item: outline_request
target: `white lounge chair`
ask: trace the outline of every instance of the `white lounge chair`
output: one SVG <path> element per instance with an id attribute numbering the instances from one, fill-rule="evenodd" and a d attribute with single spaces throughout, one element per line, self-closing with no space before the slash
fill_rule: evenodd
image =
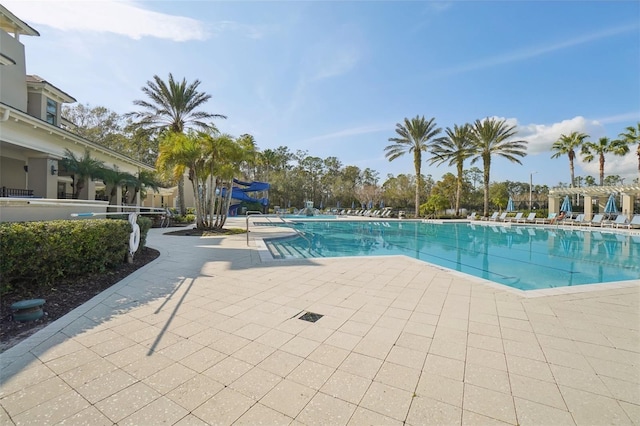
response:
<path id="1" fill-rule="evenodd" d="M 499 212 L 495 212 L 486 220 L 492 221 L 496 220 L 498 218 Z"/>
<path id="2" fill-rule="evenodd" d="M 631 229 L 636 227 L 640 228 L 640 214 L 636 215 L 635 214 L 629 223 L 621 224 L 616 224 L 616 228 L 619 228 L 624 227 L 628 229 Z"/>
<path id="3" fill-rule="evenodd" d="M 574 225 L 582 225 L 584 221 L 584 214 L 578 214 L 575 219 L 568 220 L 567 223 L 568 223 L 573 226 Z"/>
<path id="4" fill-rule="evenodd" d="M 535 212 L 531 212 L 526 218 L 521 218 L 515 221 L 518 223 L 531 223 L 535 222 L 536 217 L 536 213 Z"/>
<path id="5" fill-rule="evenodd" d="M 489 220 L 492 221 L 504 221 L 508 213 L 506 212 L 504 212 L 498 216 L 490 218 Z"/>
<path id="6" fill-rule="evenodd" d="M 539 218 L 535 220 L 535 224 L 546 224 L 551 223 L 551 222 L 557 215 L 557 213 L 549 213 L 547 218 Z"/>
<path id="7" fill-rule="evenodd" d="M 515 216 L 510 218 L 506 218 L 505 221 L 510 222 L 517 222 L 522 219 L 523 214 L 522 212 L 518 212 Z"/>
<path id="8" fill-rule="evenodd" d="M 624 225 L 628 222 L 627 220 L 627 216 L 623 214 L 619 214 L 614 221 L 609 221 L 603 222 L 601 226 L 604 227 L 612 227 L 610 228 L 616 227 L 619 225 Z"/>
<path id="9" fill-rule="evenodd" d="M 471 215 L 467 216 L 467 219 L 472 220 L 476 220 L 476 214 L 477 214 L 476 212 L 472 212 Z"/>
<path id="10" fill-rule="evenodd" d="M 604 215 L 602 214 L 596 214 L 589 222 L 588 220 L 588 224 L 591 228 L 591 226 L 601 226 L 603 221 Z"/>

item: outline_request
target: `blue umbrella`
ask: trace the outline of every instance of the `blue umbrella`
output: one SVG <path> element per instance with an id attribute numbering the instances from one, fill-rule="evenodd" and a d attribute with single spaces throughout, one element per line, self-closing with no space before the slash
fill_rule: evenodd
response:
<path id="1" fill-rule="evenodd" d="M 511 197 L 509 197 L 509 198 L 506 210 L 508 212 L 512 212 L 516 210 L 514 204 L 514 203 Z"/>
<path id="2" fill-rule="evenodd" d="M 379 206 L 380 208 L 384 208 L 384 202 L 385 201 L 381 200 Z"/>
<path id="3" fill-rule="evenodd" d="M 340 201 L 337 201 L 337 206 L 335 207 L 339 209 L 340 207 Z"/>
<path id="4" fill-rule="evenodd" d="M 373 207 L 373 202 L 374 201 L 370 200 L 368 206 L 369 209 L 372 209 Z"/>
<path id="5" fill-rule="evenodd" d="M 321 199 L 320 205 L 320 209 L 323 209 L 324 207 L 323 202 Z"/>
<path id="6" fill-rule="evenodd" d="M 615 199 L 614 194 L 611 194 L 605 206 L 605 208 L 604 212 L 607 213 L 618 213 L 618 209 L 617 208 Z"/>
<path id="7" fill-rule="evenodd" d="M 561 206 L 560 210 L 565 212 L 567 213 L 571 213 L 572 211 L 572 207 L 570 199 L 568 195 L 566 196 L 565 196 L 564 200 Z"/>
<path id="8" fill-rule="evenodd" d="M 355 201 L 352 201 L 352 207 L 350 208 L 354 209 L 355 207 Z"/>

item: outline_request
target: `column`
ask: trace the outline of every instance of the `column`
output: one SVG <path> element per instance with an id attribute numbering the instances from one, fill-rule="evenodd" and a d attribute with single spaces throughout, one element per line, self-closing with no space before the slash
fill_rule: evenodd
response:
<path id="1" fill-rule="evenodd" d="M 559 209 L 561 204 L 561 200 L 560 197 L 554 196 L 549 195 L 548 199 L 549 203 L 549 207 L 548 209 L 549 213 L 559 213 Z"/>
<path id="2" fill-rule="evenodd" d="M 587 220 L 591 220 L 593 215 L 592 212 L 593 212 L 592 197 L 593 196 L 589 195 L 583 194 L 584 200 L 584 215 L 585 215 L 584 219 Z"/>

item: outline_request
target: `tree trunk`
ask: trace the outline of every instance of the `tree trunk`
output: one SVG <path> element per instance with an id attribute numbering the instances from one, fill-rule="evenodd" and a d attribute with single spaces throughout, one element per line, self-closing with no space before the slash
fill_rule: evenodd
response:
<path id="1" fill-rule="evenodd" d="M 178 205 L 180 215 L 184 216 L 186 212 L 185 196 L 184 185 L 184 176 L 181 176 L 179 180 L 178 181 L 178 189 L 179 207 Z"/>
<path id="2" fill-rule="evenodd" d="M 462 188 L 463 172 L 463 165 L 462 163 L 457 165 L 458 172 L 457 185 L 456 193 L 455 212 L 456 216 L 460 216 L 460 201 Z"/>
<path id="3" fill-rule="evenodd" d="M 484 175 L 484 216 L 488 217 L 489 199 L 490 163 L 490 156 L 483 155 Z"/>

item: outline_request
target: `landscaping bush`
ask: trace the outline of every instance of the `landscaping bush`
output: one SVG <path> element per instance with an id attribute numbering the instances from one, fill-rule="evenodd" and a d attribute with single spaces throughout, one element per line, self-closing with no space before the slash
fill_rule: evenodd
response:
<path id="1" fill-rule="evenodd" d="M 0 223 L 0 294 L 5 294 L 17 285 L 38 286 L 48 287 L 53 285 L 56 279 L 106 271 L 124 262 L 126 258 L 131 227 L 127 220 L 99 219 L 70 221 L 66 220 L 36 222 Z M 140 217 L 138 221 L 141 231 L 140 250 L 144 247 L 147 232 L 151 225 L 149 218 Z"/>

